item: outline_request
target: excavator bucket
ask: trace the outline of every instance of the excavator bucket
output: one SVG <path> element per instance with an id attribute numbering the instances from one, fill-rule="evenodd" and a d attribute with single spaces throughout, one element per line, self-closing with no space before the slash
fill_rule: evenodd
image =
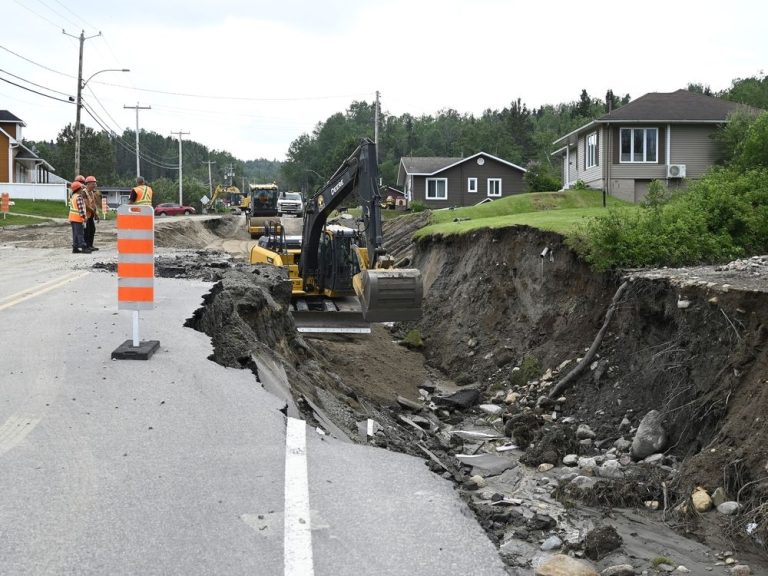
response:
<path id="1" fill-rule="evenodd" d="M 418 269 L 365 269 L 352 279 L 355 291 L 361 304 L 363 318 L 369 322 L 388 322 L 417 320 L 421 317 L 422 285 L 421 274 Z"/>

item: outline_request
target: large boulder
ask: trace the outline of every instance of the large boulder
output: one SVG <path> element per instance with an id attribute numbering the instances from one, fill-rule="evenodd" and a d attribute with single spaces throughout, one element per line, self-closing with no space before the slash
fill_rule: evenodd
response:
<path id="1" fill-rule="evenodd" d="M 645 415 L 640 424 L 632 442 L 631 452 L 633 457 L 637 459 L 642 459 L 655 453 L 660 452 L 665 445 L 667 439 L 666 432 L 663 426 L 662 416 L 658 411 L 652 410 Z"/>
<path id="2" fill-rule="evenodd" d="M 535 576 L 599 576 L 598 572 L 594 570 L 590 564 L 584 562 L 563 554 L 557 554 L 537 567 L 535 570 Z"/>

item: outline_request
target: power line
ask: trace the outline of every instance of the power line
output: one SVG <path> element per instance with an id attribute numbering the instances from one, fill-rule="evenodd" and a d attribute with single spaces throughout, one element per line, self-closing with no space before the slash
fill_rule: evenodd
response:
<path id="1" fill-rule="evenodd" d="M 0 49 L 4 50 L 26 61 L 39 67 L 54 73 L 68 77 L 74 79 L 75 76 L 58 71 L 38 63 L 15 52 L 0 44 Z"/>
<path id="2" fill-rule="evenodd" d="M 136 88 L 129 86 L 105 82 L 100 82 L 100 84 L 108 86 L 139 91 L 168 95 L 194 98 L 216 100 L 252 101 L 261 102 L 283 102 L 300 101 L 329 100 L 347 98 L 352 98 L 371 95 L 368 93 L 363 93 L 344 95 L 311 96 L 303 97 L 262 98 L 254 97 L 227 96 L 215 95 L 207 95 L 177 92 L 145 88 Z"/>
<path id="3" fill-rule="evenodd" d="M 60 94 L 64 96 L 71 97 L 69 93 L 62 92 L 36 83 L 14 74 L 4 69 L 0 69 L 0 71 L 19 80 L 23 81 L 34 86 L 48 90 L 48 91 Z"/>
<path id="4" fill-rule="evenodd" d="M 15 0 L 18 5 L 47 22 L 58 29 L 62 27 L 59 24 L 55 23 L 44 16 L 35 11 L 21 3 L 19 0 Z"/>
<path id="5" fill-rule="evenodd" d="M 52 8 L 43 1 L 45 0 L 37 0 L 37 1 L 49 10 L 59 17 L 62 18 L 71 24 L 75 26 L 80 26 L 80 23 L 76 22 L 74 22 L 64 15 L 61 14 L 54 9 Z"/>
<path id="6" fill-rule="evenodd" d="M 82 106 L 100 128 L 110 136 L 111 136 L 116 143 L 124 149 L 133 154 L 136 153 L 135 149 L 126 143 L 121 136 L 117 135 L 98 115 L 89 105 L 85 104 Z M 178 170 L 178 164 L 174 165 L 162 164 L 151 159 L 143 154 L 140 154 L 140 158 L 150 164 L 157 167 L 170 170 Z"/>
<path id="7" fill-rule="evenodd" d="M 70 8 L 64 4 L 59 0 L 55 0 L 56 3 L 69 12 L 76 18 L 78 22 L 86 23 L 90 28 L 97 29 L 97 28 L 88 22 L 78 14 L 77 14 Z M 77 26 L 81 24 L 76 24 Z"/>
<path id="8" fill-rule="evenodd" d="M 72 101 L 59 98 L 46 94 L 21 85 L 1 77 L 0 76 L 0 81 L 2 81 L 28 91 L 51 99 L 69 104 L 73 103 Z"/>

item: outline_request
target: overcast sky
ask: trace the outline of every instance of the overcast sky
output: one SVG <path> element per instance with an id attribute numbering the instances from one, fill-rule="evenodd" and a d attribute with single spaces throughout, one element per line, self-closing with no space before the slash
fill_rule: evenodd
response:
<path id="1" fill-rule="evenodd" d="M 63 100 L 76 94 L 79 40 L 63 34 L 95 36 L 84 43 L 83 80 L 88 80 L 82 99 L 114 132 L 136 127 L 136 112 L 123 106 L 152 106 L 139 112 L 139 128 L 167 135 L 176 132 L 216 150 L 227 150 L 242 160 L 258 158 L 284 159 L 290 143 L 335 112 L 343 112 L 353 100 L 373 101 L 379 89 L 384 113 L 423 115 L 449 108 L 477 115 L 486 109 L 501 109 L 519 97 L 530 108 L 576 100 L 584 88 L 594 97 L 603 98 L 607 89 L 636 98 L 648 92 L 670 92 L 693 82 L 708 84 L 714 90 L 726 89 L 734 78 L 762 74 L 768 61 L 768 41 L 765 36 L 768 3 L 761 1 L 648 0 L 636 3 L 595 0 L 588 2 L 485 0 L 152 0 L 113 3 L 100 0 L 2 0 L 3 32 L 0 42 L 0 87 L 0 109 L 7 109 L 25 121 L 24 138 L 49 141 L 75 119 L 75 105 L 31 93 L 6 82 L 10 81 Z M 97 129 L 97 123 L 84 111 L 82 123 Z M 112 68 L 129 68 L 129 73 L 111 72 L 93 73 Z"/>

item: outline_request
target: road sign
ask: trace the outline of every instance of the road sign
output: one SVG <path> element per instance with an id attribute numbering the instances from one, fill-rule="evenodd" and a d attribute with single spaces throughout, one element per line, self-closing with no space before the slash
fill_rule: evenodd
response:
<path id="1" fill-rule="evenodd" d="M 133 339 L 127 341 L 112 353 L 112 359 L 148 359 L 160 345 L 158 341 L 139 342 L 139 310 L 152 310 L 154 306 L 154 209 L 148 205 L 130 205 L 126 204 L 119 207 L 117 217 L 117 232 L 118 262 L 117 266 L 118 286 L 118 310 L 131 310 L 133 314 Z"/>

